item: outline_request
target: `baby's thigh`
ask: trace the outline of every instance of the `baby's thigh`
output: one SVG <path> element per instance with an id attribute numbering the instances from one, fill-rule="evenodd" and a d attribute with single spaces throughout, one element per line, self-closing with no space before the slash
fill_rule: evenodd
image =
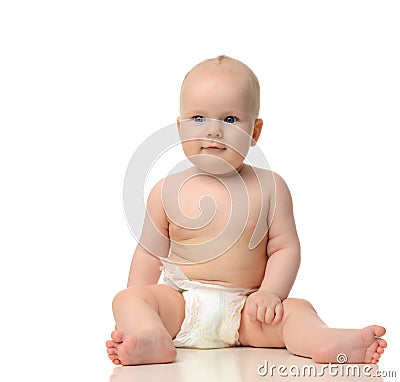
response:
<path id="1" fill-rule="evenodd" d="M 244 346 L 263 347 L 268 347 L 281 348 L 285 347 L 281 334 L 280 325 L 275 325 L 263 323 L 257 320 L 253 322 L 250 318 L 247 312 L 247 299 L 241 314 L 241 320 L 239 330 L 239 340 L 240 344 Z"/>
<path id="2" fill-rule="evenodd" d="M 185 315 L 185 302 L 182 293 L 171 287 L 166 285 L 158 284 L 160 285 L 152 285 L 144 287 L 150 291 L 157 303 L 158 314 L 173 338 L 174 338 L 180 329 Z"/>

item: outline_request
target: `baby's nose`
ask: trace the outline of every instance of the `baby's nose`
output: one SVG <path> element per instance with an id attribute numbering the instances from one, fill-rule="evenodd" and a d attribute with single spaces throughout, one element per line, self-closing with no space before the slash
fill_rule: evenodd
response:
<path id="1" fill-rule="evenodd" d="M 207 137 L 211 137 L 222 138 L 223 134 L 220 121 L 210 121 L 207 123 L 207 127 L 206 132 Z"/>

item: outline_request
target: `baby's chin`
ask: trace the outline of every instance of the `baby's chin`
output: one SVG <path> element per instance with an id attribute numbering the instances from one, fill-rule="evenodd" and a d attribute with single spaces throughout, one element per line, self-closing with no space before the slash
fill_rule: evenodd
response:
<path id="1" fill-rule="evenodd" d="M 219 157 L 214 155 L 201 154 L 199 155 L 195 155 L 187 158 L 195 165 L 195 167 L 204 172 L 211 175 L 221 176 L 224 175 L 233 175 L 238 173 L 244 164 L 240 163 L 235 166 L 227 161 Z"/>

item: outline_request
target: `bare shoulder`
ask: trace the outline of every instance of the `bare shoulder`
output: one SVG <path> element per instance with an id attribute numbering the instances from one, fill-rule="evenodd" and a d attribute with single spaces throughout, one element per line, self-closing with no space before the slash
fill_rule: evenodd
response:
<path id="1" fill-rule="evenodd" d="M 257 177 L 259 182 L 263 189 L 263 191 L 268 190 L 274 192 L 272 193 L 277 193 L 283 191 L 288 188 L 285 182 L 282 177 L 278 174 L 270 170 L 263 168 L 252 166 L 252 169 Z"/>
<path id="2" fill-rule="evenodd" d="M 162 189 L 164 181 L 164 178 L 162 178 L 153 186 L 148 196 L 148 204 L 153 203 L 161 202 Z"/>
<path id="3" fill-rule="evenodd" d="M 288 186 L 284 179 L 278 174 L 274 172 L 272 172 L 276 188 L 277 193 L 279 192 L 285 193 L 290 195 L 289 187 Z"/>
<path id="4" fill-rule="evenodd" d="M 175 173 L 170 174 L 163 178 L 162 178 L 154 185 L 149 194 L 147 204 L 148 202 L 148 209 L 162 209 L 165 213 L 165 210 L 170 210 L 177 202 L 177 196 L 179 193 L 181 188 L 184 184 L 193 174 L 193 170 L 189 169 Z"/>
<path id="5" fill-rule="evenodd" d="M 291 194 L 288 186 L 284 179 L 278 174 L 277 173 L 273 173 L 273 174 L 275 186 L 276 210 L 283 210 L 289 212 L 292 210 L 293 206 Z"/>
<path id="6" fill-rule="evenodd" d="M 163 194 L 167 191 L 172 187 L 176 191 L 177 186 L 179 187 L 182 183 L 193 175 L 193 170 L 194 169 L 190 168 L 176 173 L 169 174 L 165 177 L 158 180 L 156 184 L 152 188 L 149 194 L 148 198 L 153 200 L 157 200 L 161 201 Z"/>
<path id="7" fill-rule="evenodd" d="M 164 204 L 163 199 L 163 185 L 166 178 L 162 178 L 153 186 L 147 198 L 147 205 L 146 207 L 147 211 L 152 218 L 158 217 L 160 219 L 166 219 Z"/>
<path id="8" fill-rule="evenodd" d="M 275 173 L 268 169 L 258 167 L 254 166 L 248 166 L 254 173 L 259 179 L 261 183 L 275 182 L 274 181 L 274 179 Z"/>

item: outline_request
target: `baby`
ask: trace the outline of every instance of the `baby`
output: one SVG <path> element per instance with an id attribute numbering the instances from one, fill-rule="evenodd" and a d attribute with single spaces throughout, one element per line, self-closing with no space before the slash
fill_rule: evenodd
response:
<path id="1" fill-rule="evenodd" d="M 360 329 L 336 329 L 327 327 L 308 301 L 288 297 L 300 265 L 300 246 L 294 220 L 291 196 L 288 187 L 278 174 L 244 163 L 249 147 L 256 145 L 264 122 L 258 117 L 260 101 L 259 83 L 253 72 L 244 63 L 225 56 L 220 56 L 200 63 L 187 74 L 182 84 L 180 100 L 180 117 L 176 120 L 182 145 L 186 156 L 194 166 L 166 177 L 155 185 L 149 195 L 142 235 L 133 257 L 129 275 L 128 288 L 117 294 L 113 301 L 113 311 L 117 328 L 106 343 L 108 356 L 114 364 L 130 365 L 174 362 L 176 355 L 176 347 L 217 348 L 240 345 L 258 347 L 286 348 L 293 354 L 310 358 L 319 363 L 337 362 L 338 354 L 345 354 L 349 363 L 377 363 L 387 344 L 381 337 L 386 332 L 382 326 L 373 325 Z"/>

